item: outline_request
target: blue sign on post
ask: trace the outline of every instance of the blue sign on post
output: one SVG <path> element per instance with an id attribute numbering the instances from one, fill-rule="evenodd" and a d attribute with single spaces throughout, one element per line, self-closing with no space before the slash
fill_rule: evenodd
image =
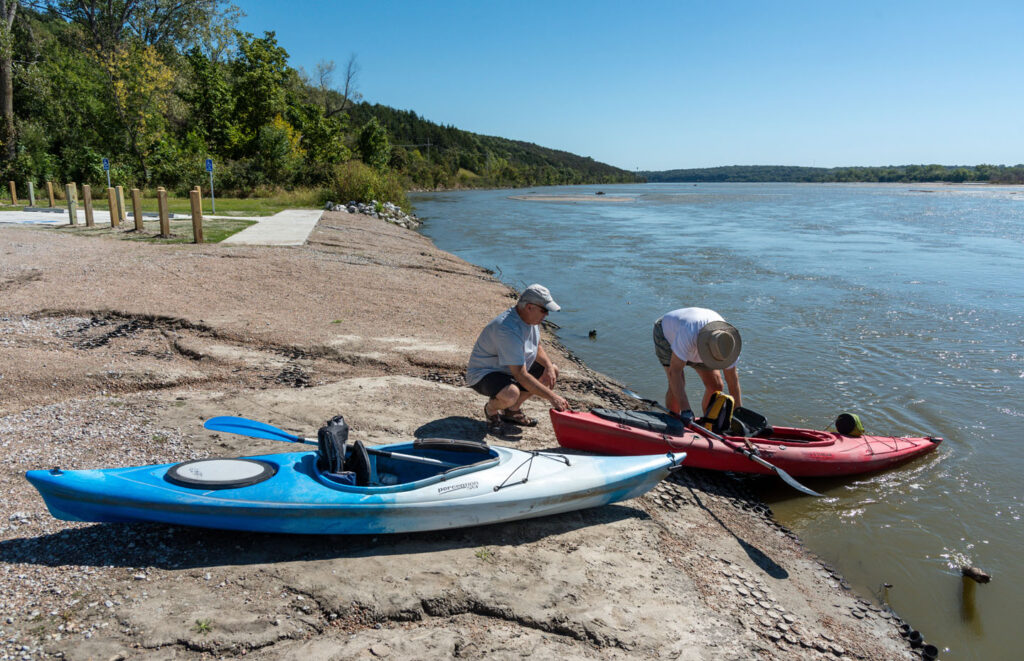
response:
<path id="1" fill-rule="evenodd" d="M 110 173 L 109 175 L 110 167 L 110 163 L 108 158 L 102 158 L 102 165 L 104 172 L 105 170 L 108 186 L 109 189 L 111 187 L 110 182 Z"/>
<path id="2" fill-rule="evenodd" d="M 210 173 L 211 208 L 213 213 L 215 213 L 215 203 L 213 175 L 213 160 L 209 158 L 205 160 L 205 165 L 206 171 Z"/>

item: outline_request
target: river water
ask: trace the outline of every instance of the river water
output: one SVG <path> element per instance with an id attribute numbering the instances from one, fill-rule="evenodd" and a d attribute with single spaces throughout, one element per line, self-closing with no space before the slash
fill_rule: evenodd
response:
<path id="1" fill-rule="evenodd" d="M 414 196 L 417 213 L 426 221 L 421 231 L 443 249 L 496 272 L 503 281 L 519 288 L 536 281 L 547 285 L 564 309 L 551 315 L 562 341 L 590 365 L 651 398 L 663 399 L 666 383 L 650 342 L 651 323 L 667 310 L 688 306 L 712 307 L 740 329 L 744 341 L 740 369 L 745 404 L 778 425 L 827 428 L 841 411 L 857 412 L 869 434 L 943 436 L 939 451 L 891 471 L 841 480 L 801 479 L 827 498 L 806 498 L 768 478 L 757 487 L 780 521 L 797 532 L 811 549 L 842 572 L 857 591 L 883 599 L 942 651 L 941 659 L 1024 659 L 1020 631 L 1024 478 L 1024 188 L 991 186 L 766 184 L 648 184 L 437 193 Z M 994 576 L 992 583 L 965 589 L 959 566 L 976 565 Z M 700 400 L 699 378 L 687 378 L 690 399 Z"/>

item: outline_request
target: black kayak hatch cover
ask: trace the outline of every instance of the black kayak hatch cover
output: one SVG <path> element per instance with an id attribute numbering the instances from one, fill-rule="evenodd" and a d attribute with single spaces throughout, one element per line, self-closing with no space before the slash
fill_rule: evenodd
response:
<path id="1" fill-rule="evenodd" d="M 171 467 L 164 476 L 166 480 L 177 485 L 201 489 L 217 489 L 236 488 L 253 485 L 266 480 L 276 474 L 278 467 L 268 462 L 250 459 L 234 458 L 211 458 L 184 462 Z"/>
<path id="2" fill-rule="evenodd" d="M 685 428 L 680 420 L 669 415 L 656 412 L 627 410 L 615 410 L 600 408 L 595 408 L 590 412 L 599 417 L 614 422 L 658 433 L 679 436 L 684 434 Z"/>

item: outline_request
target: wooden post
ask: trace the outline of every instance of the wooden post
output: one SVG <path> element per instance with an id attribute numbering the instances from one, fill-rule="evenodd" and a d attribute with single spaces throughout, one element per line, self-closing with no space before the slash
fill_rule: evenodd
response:
<path id="1" fill-rule="evenodd" d="M 12 201 L 12 205 L 16 205 L 18 204 L 16 188 L 16 185 L 14 181 L 9 181 L 9 185 L 10 193 Z"/>
<path id="2" fill-rule="evenodd" d="M 34 207 L 36 203 L 35 199 L 34 182 L 30 181 L 28 183 L 29 206 Z"/>
<path id="3" fill-rule="evenodd" d="M 202 210 L 200 194 L 197 187 L 190 192 L 190 199 L 194 237 L 194 242 L 200 244 L 204 242 L 203 238 L 202 221 Z"/>
<path id="4" fill-rule="evenodd" d="M 108 199 L 111 227 L 116 229 L 119 225 L 119 216 L 117 206 L 115 189 L 111 187 L 107 189 L 108 193 Z"/>
<path id="5" fill-rule="evenodd" d="M 85 184 L 82 189 L 83 200 L 85 215 L 85 223 L 87 228 L 91 228 L 94 227 L 94 222 L 91 189 L 91 185 Z"/>
<path id="6" fill-rule="evenodd" d="M 141 193 L 139 189 L 133 188 L 131 191 L 135 229 L 135 230 L 140 232 L 144 230 L 141 200 Z"/>
<path id="7" fill-rule="evenodd" d="M 50 209 L 51 208 L 55 207 L 55 201 L 52 181 L 47 181 L 48 201 Z"/>
<path id="8" fill-rule="evenodd" d="M 66 200 L 69 216 L 70 225 L 77 226 L 77 203 L 76 196 L 74 191 L 73 184 L 66 184 L 65 188 Z"/>
<path id="9" fill-rule="evenodd" d="M 115 195 L 116 199 L 119 222 L 127 223 L 126 208 L 123 187 L 119 185 L 115 187 Z"/>
<path id="10" fill-rule="evenodd" d="M 158 210 L 160 225 L 160 238 L 170 238 L 169 219 L 167 193 L 166 188 L 160 187 L 157 190 L 158 200 Z"/>

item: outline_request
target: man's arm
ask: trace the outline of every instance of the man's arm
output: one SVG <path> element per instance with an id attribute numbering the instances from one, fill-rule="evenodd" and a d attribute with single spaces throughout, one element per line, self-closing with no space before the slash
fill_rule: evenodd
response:
<path id="1" fill-rule="evenodd" d="M 514 365 L 509 367 L 512 375 L 520 385 L 536 396 L 542 397 L 550 402 L 552 407 L 560 411 L 569 410 L 568 402 L 562 397 L 543 384 L 526 370 L 524 365 Z"/>
<path id="2" fill-rule="evenodd" d="M 729 393 L 733 396 L 735 406 L 738 407 L 742 406 L 741 392 L 737 367 L 722 369 Z"/>
<path id="3" fill-rule="evenodd" d="M 540 379 L 541 383 L 549 388 L 554 388 L 559 374 L 557 366 L 551 361 L 543 347 L 538 344 L 538 350 L 536 362 L 545 368 L 545 370 Z"/>
<path id="4" fill-rule="evenodd" d="M 681 359 L 673 352 L 671 356 L 670 364 L 667 370 L 669 386 L 669 393 L 675 402 L 665 402 L 671 410 L 674 403 L 679 405 L 679 410 L 673 410 L 673 413 L 678 413 L 685 410 L 692 410 L 685 391 L 685 378 L 683 372 L 686 365 L 685 361 Z"/>

